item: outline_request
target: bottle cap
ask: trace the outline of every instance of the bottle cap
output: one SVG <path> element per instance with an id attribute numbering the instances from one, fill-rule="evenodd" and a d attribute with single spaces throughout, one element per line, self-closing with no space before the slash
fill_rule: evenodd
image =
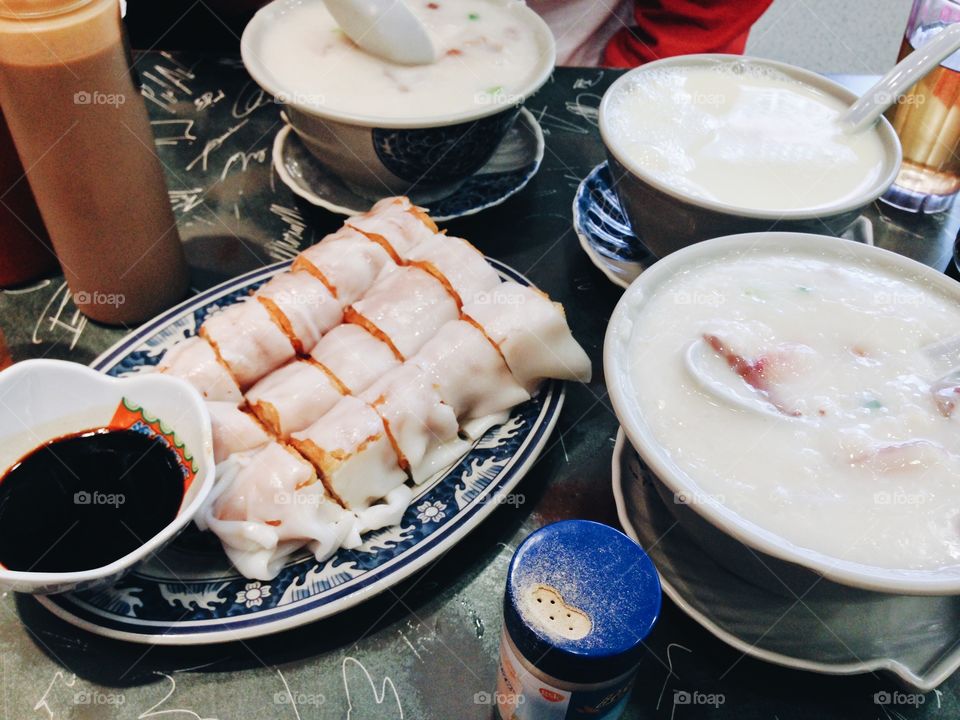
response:
<path id="1" fill-rule="evenodd" d="M 643 641 L 652 628 L 659 614 L 661 603 L 660 582 L 654 565 L 638 544 L 614 528 L 593 521 L 571 520 L 548 525 L 531 534 L 516 551 L 509 566 L 504 604 L 504 623 L 519 652 L 532 664 L 547 675 L 569 682 L 585 683 L 602 682 L 626 673 L 638 664 L 643 651 Z"/>
<path id="2" fill-rule="evenodd" d="M 7 18 L 24 20 L 51 16 L 71 12 L 89 4 L 93 0 L 0 0 L 0 16 Z"/>

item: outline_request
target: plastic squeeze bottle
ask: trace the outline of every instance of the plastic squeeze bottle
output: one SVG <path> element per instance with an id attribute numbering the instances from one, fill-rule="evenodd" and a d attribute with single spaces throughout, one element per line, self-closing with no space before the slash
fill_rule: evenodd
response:
<path id="1" fill-rule="evenodd" d="M 188 272 L 143 101 L 133 81 L 124 47 L 118 0 L 0 0 L 0 103 L 41 214 L 78 308 L 91 319 L 114 325 L 144 321 L 183 297 L 188 289 Z"/>

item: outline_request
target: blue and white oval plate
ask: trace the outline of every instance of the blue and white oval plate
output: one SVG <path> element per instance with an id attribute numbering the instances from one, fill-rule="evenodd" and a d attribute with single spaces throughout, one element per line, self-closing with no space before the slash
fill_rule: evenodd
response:
<path id="1" fill-rule="evenodd" d="M 224 554 L 216 537 L 192 525 L 170 544 L 111 587 L 37 598 L 52 613 L 75 625 L 103 636 L 150 644 L 184 645 L 223 642 L 275 633 L 336 614 L 386 590 L 443 554 L 488 516 L 536 461 L 556 424 L 564 399 L 563 383 L 550 380 L 530 401 L 514 408 L 506 422 L 490 429 L 454 467 L 419 491 L 398 525 L 370 533 L 358 549 L 340 551 L 321 564 L 305 553 L 290 560 L 278 576 L 268 581 L 252 581 L 238 574 Z M 92 367 L 115 377 L 150 370 L 174 343 L 194 334 L 210 311 L 236 302 L 290 264 L 286 261 L 242 275 L 190 299 L 133 332 L 94 361 Z M 529 285 L 527 278 L 492 258 L 489 262 L 506 278 Z"/>

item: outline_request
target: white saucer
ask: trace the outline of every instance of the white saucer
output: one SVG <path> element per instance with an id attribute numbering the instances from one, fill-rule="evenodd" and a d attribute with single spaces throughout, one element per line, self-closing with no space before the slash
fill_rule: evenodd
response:
<path id="1" fill-rule="evenodd" d="M 532 113 L 522 107 L 515 123 L 488 162 L 464 182 L 457 191 L 446 197 L 429 204 L 428 212 L 435 221 L 441 222 L 473 214 L 500 204 L 524 188 L 537 172 L 544 158 L 545 142 L 542 130 Z M 372 201 L 356 194 L 310 153 L 288 123 L 275 136 L 272 153 L 273 166 L 283 183 L 294 193 L 312 204 L 342 215 L 354 215 L 367 211 Z"/>
<path id="2" fill-rule="evenodd" d="M 760 589 L 717 565 L 675 521 L 658 494 L 621 429 L 617 438 L 612 465 L 613 490 L 620 520 L 627 534 L 639 542 L 657 566 L 663 590 L 678 607 L 715 636 L 745 654 L 786 667 L 827 674 L 844 675 L 884 671 L 892 674 L 911 687 L 926 693 L 936 687 L 960 667 L 960 597 L 895 597 L 851 589 L 842 597 L 805 597 L 801 602 Z"/>

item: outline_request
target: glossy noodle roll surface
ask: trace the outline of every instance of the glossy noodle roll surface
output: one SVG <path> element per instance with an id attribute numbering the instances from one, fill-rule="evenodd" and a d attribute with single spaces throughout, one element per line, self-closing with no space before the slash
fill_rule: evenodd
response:
<path id="1" fill-rule="evenodd" d="M 591 364 L 585 352 L 572 336 L 562 307 L 537 290 L 514 282 L 504 282 L 478 298 L 475 302 L 464 305 L 463 312 L 466 317 L 475 322 L 498 347 L 517 382 L 531 393 L 543 378 L 551 378 L 589 382 L 591 375 Z"/>
<path id="2" fill-rule="evenodd" d="M 350 217 L 346 221 L 346 226 L 355 229 L 382 246 L 398 265 L 419 242 L 432 236 L 437 232 L 437 227 L 421 208 L 412 205 L 407 198 L 393 197 L 380 200 L 367 213 Z"/>
<path id="3" fill-rule="evenodd" d="M 417 244 L 406 256 L 405 262 L 418 267 L 434 275 L 455 297 L 460 305 L 470 302 L 480 297 L 483 292 L 490 290 L 501 282 L 499 275 L 478 250 L 466 240 L 457 237 L 435 234 Z"/>
<path id="4" fill-rule="evenodd" d="M 208 340 L 231 372 L 241 390 L 245 390 L 272 370 L 294 357 L 295 352 L 293 344 L 263 305 L 251 297 L 241 302 L 236 303 L 208 316 L 200 330 L 201 336 Z"/>
<path id="5" fill-rule="evenodd" d="M 312 462 L 329 491 L 350 510 L 363 510 L 406 482 L 407 475 L 400 465 L 397 454 L 380 416 L 369 404 L 353 396 L 345 396 L 326 414 L 307 428 L 292 435 L 291 443 Z"/>
<path id="6" fill-rule="evenodd" d="M 220 478 L 197 522 L 204 529 L 208 528 L 218 535 L 230 560 L 245 576 L 267 580 L 274 577 L 290 554 L 309 543 L 318 560 L 326 559 L 339 547 L 351 529 L 354 519 L 327 494 L 312 465 L 292 449 L 276 442 L 272 442 L 258 450 L 233 455 L 219 470 Z"/>
<path id="7" fill-rule="evenodd" d="M 398 269 L 382 277 L 361 300 L 353 304 L 345 313 L 345 321 L 360 325 L 372 334 L 390 345 L 398 359 L 403 360 L 411 356 L 447 322 L 459 317 L 459 309 L 456 301 L 443 284 L 430 274 L 419 268 L 409 266 Z"/>
<path id="8" fill-rule="evenodd" d="M 178 342 L 164 354 L 157 367 L 157 371 L 168 373 L 187 381 L 208 401 L 223 401 L 237 405 L 243 402 L 243 395 L 235 380 L 227 368 L 218 357 L 212 346 L 202 337 L 194 336 Z"/>
<path id="9" fill-rule="evenodd" d="M 377 379 L 400 363 L 388 344 L 377 338 L 361 326 L 352 324 L 344 324 L 331 331 L 317 346 L 311 354 L 311 358 L 325 367 L 338 379 L 346 393 L 356 394 L 364 390 Z"/>
<path id="10" fill-rule="evenodd" d="M 303 429 L 335 405 L 345 392 L 334 376 L 320 364 L 308 359 L 298 359 L 268 374 L 249 390 L 246 397 L 251 408 L 265 425 L 277 436 L 285 438 L 293 432 Z"/>
<path id="11" fill-rule="evenodd" d="M 387 374 L 362 394 L 361 398 L 371 405 L 381 418 L 402 468 L 414 482 L 421 483 L 451 460 L 463 453 L 466 447 L 458 435 L 458 421 L 453 408 L 443 402 L 435 388 L 432 377 L 414 364 L 406 363 Z"/>
<path id="12" fill-rule="evenodd" d="M 446 324 L 410 361 L 429 375 L 442 400 L 453 408 L 458 418 L 464 421 L 500 413 L 529 399 L 530 393 L 517 383 L 495 345 L 474 324 L 457 319 Z"/>
<path id="13" fill-rule="evenodd" d="M 372 286 L 377 277 L 395 266 L 394 260 L 382 246 L 361 233 L 349 227 L 344 227 L 305 250 L 293 261 L 292 270 L 306 272 L 321 281 L 344 307 L 358 299 Z"/>
<path id="14" fill-rule="evenodd" d="M 273 436 L 255 415 L 228 402 L 208 402 L 207 407 L 211 420 L 215 463 L 219 464 L 232 454 L 257 448 L 271 441 Z"/>
<path id="15" fill-rule="evenodd" d="M 256 299 L 264 305 L 292 342 L 298 354 L 306 354 L 317 344 L 323 335 L 342 321 L 343 309 L 324 283 L 309 273 L 298 271 L 278 273 L 255 293 Z"/>

